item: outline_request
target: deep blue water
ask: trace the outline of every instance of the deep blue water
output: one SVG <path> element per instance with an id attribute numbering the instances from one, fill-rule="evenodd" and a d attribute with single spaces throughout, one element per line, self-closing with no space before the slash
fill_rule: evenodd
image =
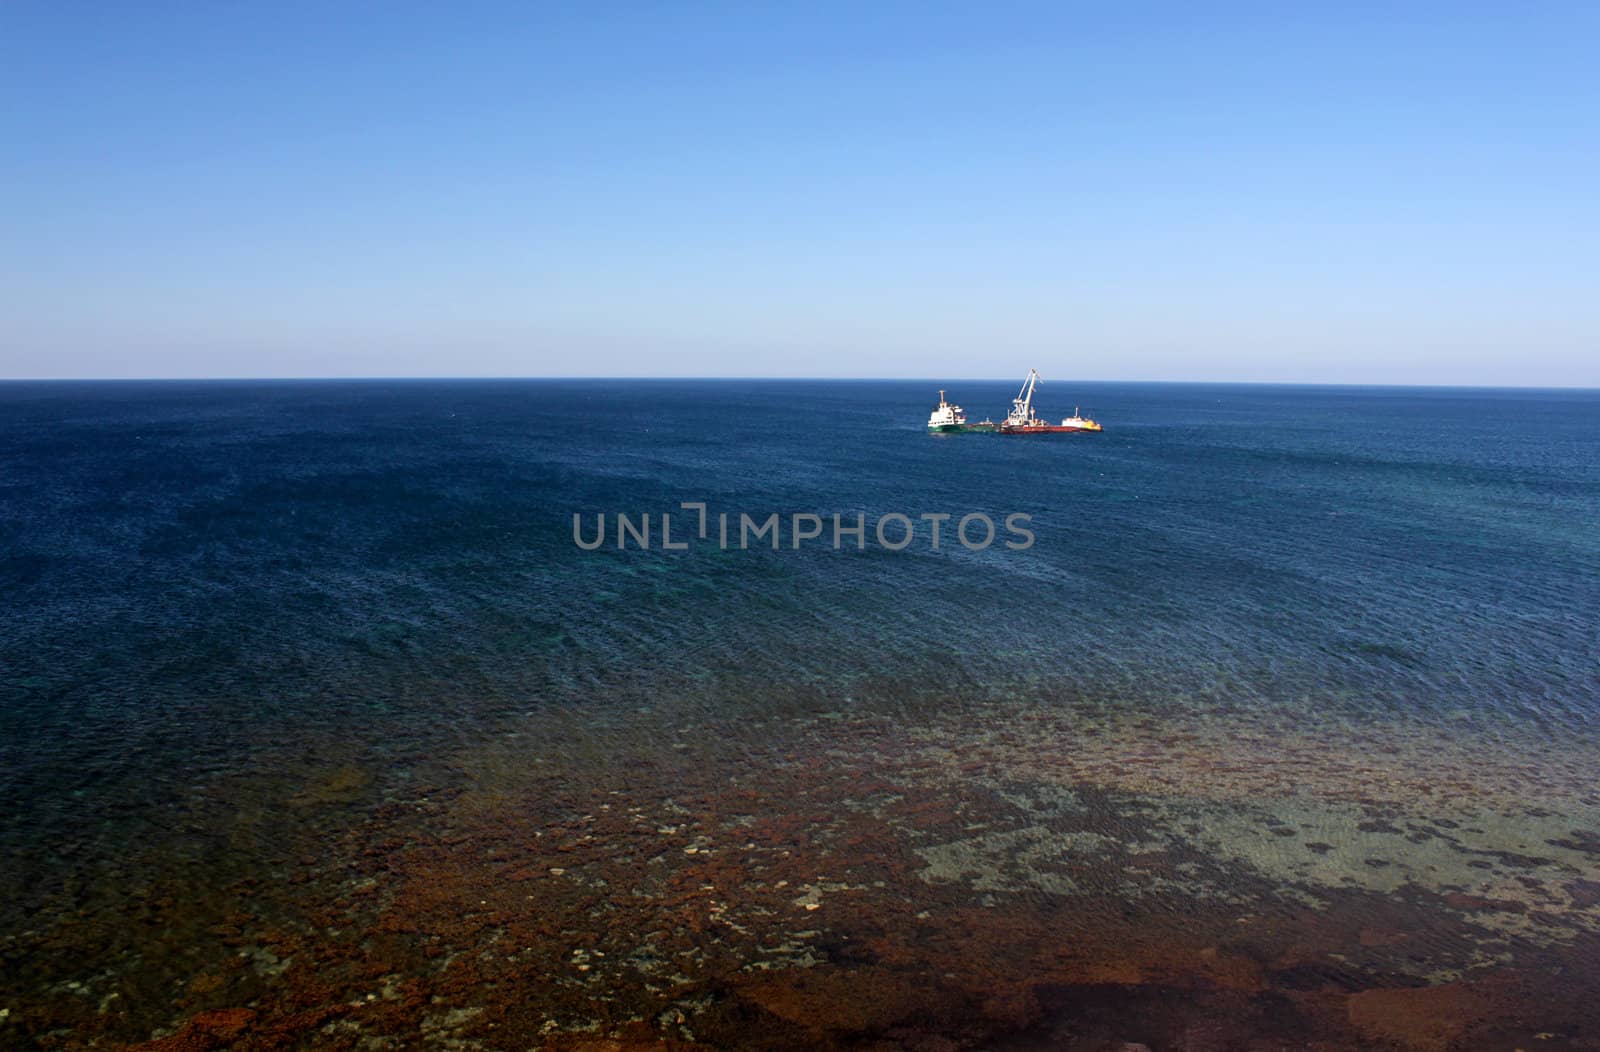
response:
<path id="1" fill-rule="evenodd" d="M 0 384 L 0 786 L 9 852 L 92 838 L 97 830 L 157 825 L 191 785 L 242 766 L 307 753 L 389 758 L 396 766 L 529 710 L 557 705 L 612 718 L 644 705 L 711 721 L 770 706 L 970 706 L 1019 694 L 1111 706 L 1241 705 L 1435 719 L 1443 730 L 1508 723 L 1560 732 L 1596 722 L 1600 699 L 1600 392 L 1050 383 L 1040 392 L 1044 416 L 1064 416 L 1078 403 L 1107 426 L 1104 434 L 1019 438 L 924 433 L 938 382 L 397 382 Z M 832 550 L 827 538 L 786 550 L 580 551 L 572 541 L 571 514 L 660 513 L 697 499 L 719 512 L 867 515 L 942 513 L 1031 514 L 1032 549 L 975 551 L 918 540 L 903 552 Z M 1014 384 L 942 382 L 975 418 L 1004 411 Z"/>

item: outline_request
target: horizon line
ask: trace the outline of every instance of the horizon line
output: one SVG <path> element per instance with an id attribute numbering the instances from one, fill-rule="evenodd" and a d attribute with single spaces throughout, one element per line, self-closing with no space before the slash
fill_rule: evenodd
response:
<path id="1" fill-rule="evenodd" d="M 800 376 L 662 375 L 605 376 L 599 375 L 394 375 L 286 376 L 0 377 L 0 384 L 56 383 L 336 383 L 365 382 L 636 382 L 907 383 L 971 383 L 1016 382 L 1014 377 Z M 1600 385 L 1575 384 L 1413 383 L 1297 380 L 1179 380 L 1161 379 L 1127 380 L 1068 378 L 1060 380 L 1041 379 L 1043 383 L 1215 386 L 1373 388 L 1473 390 L 1600 391 Z"/>

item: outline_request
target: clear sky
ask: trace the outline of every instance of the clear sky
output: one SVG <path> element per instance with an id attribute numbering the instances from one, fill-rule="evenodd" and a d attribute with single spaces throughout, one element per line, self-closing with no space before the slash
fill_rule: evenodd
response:
<path id="1" fill-rule="evenodd" d="M 1295 4 L 724 3 L 146 3 L 10 0 L 0 4 L 0 376 L 616 375 L 1018 377 L 1032 365 L 1051 378 L 1600 385 L 1600 4 Z"/>

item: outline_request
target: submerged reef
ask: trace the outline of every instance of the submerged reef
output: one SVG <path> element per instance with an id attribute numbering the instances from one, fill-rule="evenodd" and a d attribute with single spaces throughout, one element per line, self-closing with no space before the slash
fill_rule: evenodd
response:
<path id="1" fill-rule="evenodd" d="M 547 714 L 400 777 L 343 762 L 287 780 L 215 785 L 193 805 L 196 826 L 221 844 L 212 855 L 179 852 L 180 830 L 102 884 L 41 906 L 29 929 L 5 936 L 2 1041 L 24 1047 L 586 1049 L 676 1048 L 1067 1049 L 1600 1049 L 1600 797 L 1590 774 L 1596 743 L 1570 737 L 1558 743 L 1395 722 L 1348 725 L 1225 711 L 1157 717 L 1021 705 L 939 715 L 825 714 L 739 721 L 717 730 L 648 713 L 603 727 Z"/>

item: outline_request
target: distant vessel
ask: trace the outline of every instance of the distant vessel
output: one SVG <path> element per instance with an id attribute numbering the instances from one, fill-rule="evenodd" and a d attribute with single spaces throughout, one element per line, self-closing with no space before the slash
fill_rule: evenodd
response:
<path id="1" fill-rule="evenodd" d="M 1037 384 L 1043 381 L 1035 369 L 1031 369 L 1017 398 L 1013 400 L 1013 409 L 997 429 L 1004 434 L 1026 434 L 1080 432 L 1098 432 L 1103 430 L 1102 426 L 1094 420 L 1082 417 L 1076 407 L 1074 416 L 1064 419 L 1060 425 L 1053 425 L 1038 417 L 1031 401 Z"/>
<path id="2" fill-rule="evenodd" d="M 941 389 L 939 405 L 931 412 L 928 424 L 929 431 L 933 433 L 974 432 L 996 432 L 1000 427 L 989 419 L 974 423 L 969 423 L 961 406 L 945 401 L 945 391 Z"/>
<path id="3" fill-rule="evenodd" d="M 946 401 L 944 389 L 939 391 L 940 398 L 938 406 L 930 414 L 928 425 L 929 432 L 957 432 L 966 430 L 968 426 L 964 410 L 959 406 Z"/>
<path id="4" fill-rule="evenodd" d="M 1075 407 L 1074 415 L 1072 417 L 1064 418 L 1061 425 L 1063 429 L 1099 432 L 1103 430 L 1102 426 L 1093 419 L 1081 416 L 1079 407 Z"/>

